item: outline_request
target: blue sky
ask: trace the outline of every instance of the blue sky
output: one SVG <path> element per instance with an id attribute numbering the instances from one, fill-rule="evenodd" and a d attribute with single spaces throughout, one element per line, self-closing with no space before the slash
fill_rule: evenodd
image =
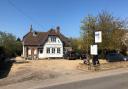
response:
<path id="1" fill-rule="evenodd" d="M 102 10 L 105 10 L 111 12 L 114 16 L 123 18 L 127 18 L 128 16 L 128 0 L 0 0 L 0 31 L 8 32 L 13 34 L 18 37 L 22 38 L 29 30 L 31 24 L 33 25 L 33 29 L 37 31 L 47 31 L 51 28 L 55 28 L 56 26 L 60 26 L 61 30 L 61 32 L 65 35 L 69 37 L 79 37 L 80 35 L 80 28 L 82 19 L 89 14 L 96 15 Z"/>

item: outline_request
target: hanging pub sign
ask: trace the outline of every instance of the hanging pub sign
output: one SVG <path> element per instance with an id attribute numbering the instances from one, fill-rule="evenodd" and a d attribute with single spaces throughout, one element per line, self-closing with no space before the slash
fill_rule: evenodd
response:
<path id="1" fill-rule="evenodd" d="M 96 31 L 95 34 L 95 43 L 101 43 L 102 41 L 102 32 L 100 31 Z"/>
<path id="2" fill-rule="evenodd" d="M 91 45 L 90 49 L 91 51 L 90 50 L 91 53 L 89 54 L 94 55 L 98 55 L 98 49 L 97 45 Z"/>

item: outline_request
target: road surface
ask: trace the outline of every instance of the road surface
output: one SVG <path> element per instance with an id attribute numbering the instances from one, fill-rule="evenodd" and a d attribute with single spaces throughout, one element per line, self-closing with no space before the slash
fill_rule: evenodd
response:
<path id="1" fill-rule="evenodd" d="M 114 75 L 105 77 L 97 78 L 89 80 L 84 80 L 76 82 L 65 84 L 58 85 L 42 88 L 37 88 L 40 89 L 128 89 L 128 73 L 123 73 L 125 74 Z"/>

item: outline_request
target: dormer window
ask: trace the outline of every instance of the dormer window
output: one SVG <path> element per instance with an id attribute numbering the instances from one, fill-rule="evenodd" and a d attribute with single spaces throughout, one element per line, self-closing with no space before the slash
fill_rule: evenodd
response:
<path id="1" fill-rule="evenodd" d="M 36 35 L 37 37 L 37 32 L 35 30 L 33 33 L 34 38 Z"/>
<path id="2" fill-rule="evenodd" d="M 56 36 L 50 36 L 50 41 L 52 42 L 56 42 Z"/>

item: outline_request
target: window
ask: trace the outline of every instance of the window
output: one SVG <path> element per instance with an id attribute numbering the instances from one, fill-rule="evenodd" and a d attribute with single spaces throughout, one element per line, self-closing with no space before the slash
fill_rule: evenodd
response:
<path id="1" fill-rule="evenodd" d="M 34 53 L 36 56 L 37 52 L 37 49 L 34 49 Z"/>
<path id="2" fill-rule="evenodd" d="M 60 53 L 60 48 L 57 48 L 57 53 Z"/>
<path id="3" fill-rule="evenodd" d="M 37 32 L 35 30 L 33 33 L 34 38 L 35 37 L 37 36 Z"/>
<path id="4" fill-rule="evenodd" d="M 51 42 L 51 38 L 49 36 L 48 41 L 49 42 Z"/>
<path id="5" fill-rule="evenodd" d="M 39 51 L 41 55 L 43 53 L 43 49 L 41 49 Z"/>
<path id="6" fill-rule="evenodd" d="M 56 37 L 55 36 L 51 36 L 51 42 L 56 42 Z"/>
<path id="7" fill-rule="evenodd" d="M 47 53 L 50 53 L 50 48 L 47 48 Z"/>
<path id="8" fill-rule="evenodd" d="M 60 43 L 60 40 L 58 40 L 58 43 Z"/>
<path id="9" fill-rule="evenodd" d="M 28 55 L 31 55 L 31 49 L 28 49 Z"/>
<path id="10" fill-rule="evenodd" d="M 52 53 L 55 53 L 55 48 L 52 48 Z"/>

